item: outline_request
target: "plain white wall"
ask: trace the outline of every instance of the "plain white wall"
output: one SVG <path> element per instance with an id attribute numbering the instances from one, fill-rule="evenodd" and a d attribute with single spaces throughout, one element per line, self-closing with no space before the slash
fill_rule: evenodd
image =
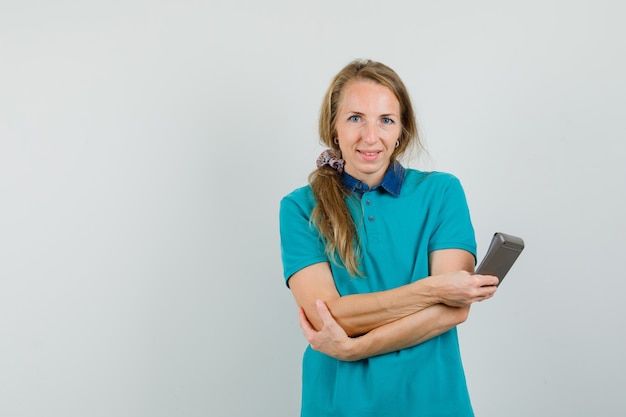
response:
<path id="1" fill-rule="evenodd" d="M 403 77 L 413 97 L 429 155 L 410 165 L 455 173 L 465 186 L 482 255 L 495 230 L 521 235 L 528 246 L 494 299 L 476 306 L 460 330 L 462 351 L 477 416 L 613 416 L 626 414 L 623 292 L 624 222 L 626 82 L 625 8 L 619 0 L 466 1 L 164 1 L 1 1 L 0 8 L 0 416 L 296 416 L 299 410 L 300 360 L 305 343 L 298 329 L 295 305 L 281 275 L 277 217 L 279 198 L 304 182 L 320 150 L 315 131 L 320 100 L 332 76 L 353 57 L 373 58 L 389 64 Z"/>

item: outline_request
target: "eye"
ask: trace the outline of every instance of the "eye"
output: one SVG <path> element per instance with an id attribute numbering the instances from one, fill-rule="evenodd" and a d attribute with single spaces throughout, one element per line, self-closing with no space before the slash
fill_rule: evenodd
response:
<path id="1" fill-rule="evenodd" d="M 361 117 L 357 115 L 354 115 L 350 116 L 348 120 L 351 122 L 359 122 L 361 119 Z"/>
<path id="2" fill-rule="evenodd" d="M 381 119 L 381 123 L 386 125 L 390 125 L 394 123 L 394 120 L 390 118 L 386 117 L 384 117 Z"/>

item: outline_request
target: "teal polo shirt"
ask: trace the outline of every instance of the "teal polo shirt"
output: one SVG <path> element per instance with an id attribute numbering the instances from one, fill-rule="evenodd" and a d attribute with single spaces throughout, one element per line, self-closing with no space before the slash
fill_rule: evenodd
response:
<path id="1" fill-rule="evenodd" d="M 451 174 L 405 169 L 396 163 L 389 168 L 381 184 L 372 188 L 345 173 L 343 177 L 344 185 L 351 192 L 346 201 L 355 220 L 361 251 L 361 267 L 364 277 L 351 277 L 340 263 L 330 262 L 318 231 L 310 222 L 310 213 L 315 204 L 310 186 L 297 189 L 282 199 L 280 207 L 280 232 L 284 277 L 287 281 L 298 270 L 319 262 L 329 262 L 337 289 L 340 296 L 386 290 L 413 282 L 429 275 L 428 253 L 443 249 L 463 249 L 476 256 L 476 243 L 464 192 L 458 179 Z M 458 417 L 473 416 L 461 360 L 456 328 L 417 346 L 355 362 L 342 362 L 307 347 L 303 359 L 301 416 L 342 416 L 401 417 L 405 416 Z"/>

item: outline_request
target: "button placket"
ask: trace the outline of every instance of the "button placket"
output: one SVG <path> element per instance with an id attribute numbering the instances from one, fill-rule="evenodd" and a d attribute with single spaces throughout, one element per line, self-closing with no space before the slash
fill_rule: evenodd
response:
<path id="1" fill-rule="evenodd" d="M 367 237 L 367 245 L 369 249 L 380 246 L 384 241 L 383 236 L 380 229 L 383 225 L 377 220 L 379 213 L 377 213 L 377 206 L 376 202 L 378 197 L 375 192 L 366 192 L 362 195 L 361 204 L 364 230 Z"/>
<path id="2" fill-rule="evenodd" d="M 366 195 L 363 196 L 365 197 L 363 201 L 365 205 L 364 210 L 367 219 L 370 223 L 375 221 L 376 218 L 373 212 L 372 207 L 372 200 Z"/>

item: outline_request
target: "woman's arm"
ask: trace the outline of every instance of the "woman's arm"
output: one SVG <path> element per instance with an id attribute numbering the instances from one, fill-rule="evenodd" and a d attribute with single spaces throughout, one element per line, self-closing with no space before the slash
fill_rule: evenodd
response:
<path id="1" fill-rule="evenodd" d="M 323 301 L 318 300 L 315 304 L 317 314 L 322 322 L 321 330 L 316 332 L 302 309 L 300 309 L 300 324 L 307 339 L 313 348 L 341 360 L 353 361 L 399 350 L 419 344 L 445 332 L 466 320 L 469 313 L 469 306 L 455 307 L 439 303 L 430 306 L 419 311 L 373 329 L 363 336 L 351 339 L 335 320 Z M 473 256 L 469 260 L 461 253 L 445 251 L 436 251 L 431 256 L 431 268 L 434 273 L 445 275 L 448 270 L 463 266 L 472 270 L 473 266 Z M 490 298 L 495 292 L 496 287 L 492 284 L 485 289 L 482 296 L 473 298 L 475 302 Z M 453 289 L 449 293 L 455 294 L 459 290 Z"/>
<path id="2" fill-rule="evenodd" d="M 433 252 L 430 257 L 431 276 L 407 285 L 386 291 L 340 297 L 336 289 L 330 267 L 326 262 L 312 265 L 299 271 L 290 278 L 289 284 L 297 303 L 303 310 L 315 330 L 322 330 L 323 323 L 316 306 L 317 299 L 324 301 L 339 326 L 351 337 L 362 335 L 380 327 L 416 313 L 424 309 L 437 304 L 466 308 L 473 302 L 482 300 L 493 295 L 497 278 L 489 276 L 472 275 L 469 271 L 473 271 L 474 259 L 470 253 L 463 250 L 450 249 Z"/>
<path id="3" fill-rule="evenodd" d="M 437 304 L 391 323 L 377 328 L 362 336 L 351 339 L 333 318 L 324 302 L 319 299 L 315 306 L 323 323 L 322 330 L 316 331 L 307 319 L 303 309 L 300 309 L 300 324 L 304 335 L 313 349 L 343 361 L 355 361 L 396 351 L 422 343 L 449 330 L 466 319 L 469 311 L 469 307 L 451 307 L 441 304 Z"/>

